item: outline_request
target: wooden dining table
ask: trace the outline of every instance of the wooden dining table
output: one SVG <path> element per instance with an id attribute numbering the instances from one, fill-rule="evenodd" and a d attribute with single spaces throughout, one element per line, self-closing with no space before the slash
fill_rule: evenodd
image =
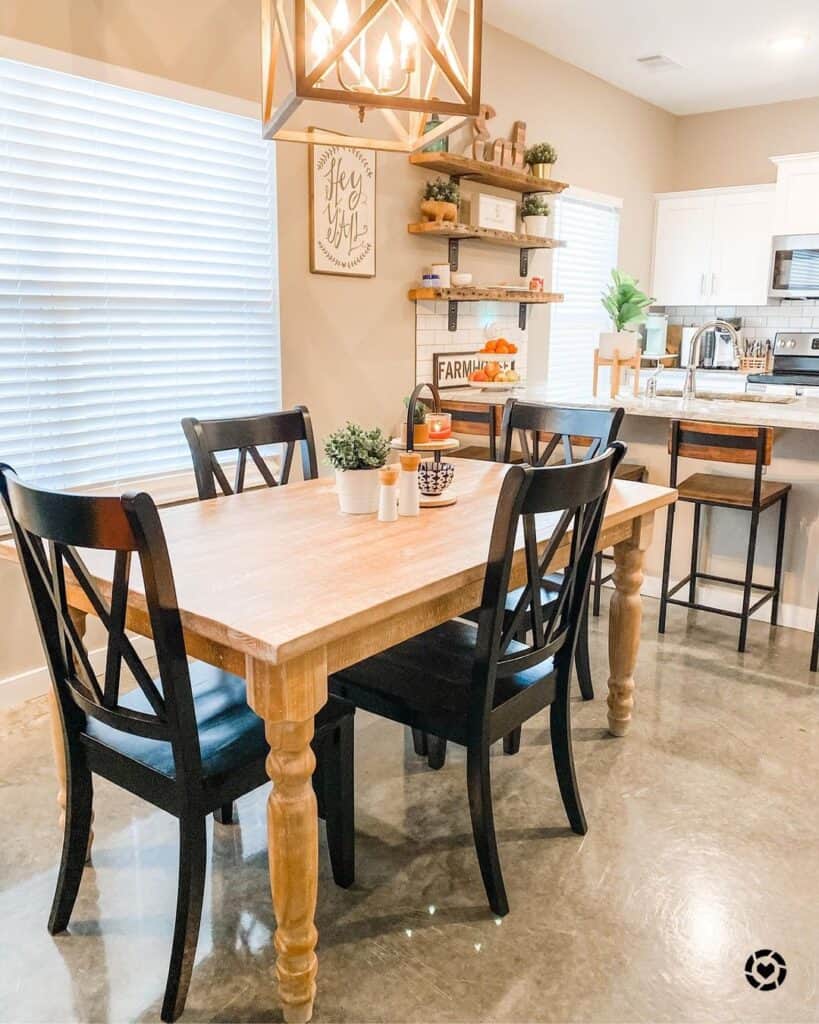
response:
<path id="1" fill-rule="evenodd" d="M 341 515 L 333 480 L 326 478 L 169 508 L 160 512 L 171 558 L 188 654 L 246 678 L 248 703 L 264 721 L 270 749 L 266 767 L 273 784 L 268 801 L 269 868 L 275 915 L 278 993 L 286 1022 L 309 1022 L 313 1011 L 317 970 L 315 912 L 317 896 L 318 826 L 316 801 L 312 787 L 314 716 L 328 698 L 328 675 L 479 605 L 495 508 L 506 465 L 454 459 L 458 503 L 386 524 L 371 516 Z M 675 502 L 677 492 L 665 487 L 615 480 L 608 502 L 597 549 L 613 548 L 615 565 L 609 623 L 608 731 L 623 737 L 631 724 L 641 617 L 642 564 L 656 510 Z M 140 575 L 133 573 L 126 625 L 136 633 L 151 636 Z M 82 552 L 101 594 L 109 597 L 113 564 L 108 553 Z M 69 582 L 68 598 L 76 626 L 82 631 L 92 609 L 83 593 Z M 58 727 L 54 733 L 61 804 L 65 803 L 65 770 Z M 512 574 L 512 585 L 521 585 L 525 574 L 522 537 Z M 545 545 L 556 517 L 538 517 L 538 539 Z M 568 563 L 566 545 L 557 552 L 554 570 Z M 15 558 L 13 545 L 0 545 L 1 554 Z"/>

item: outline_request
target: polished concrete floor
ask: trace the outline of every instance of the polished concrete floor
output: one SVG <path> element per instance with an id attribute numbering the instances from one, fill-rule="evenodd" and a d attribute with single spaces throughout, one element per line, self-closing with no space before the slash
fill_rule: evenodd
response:
<path id="1" fill-rule="evenodd" d="M 592 654 L 600 684 L 595 702 L 574 704 L 576 765 L 591 829 L 583 839 L 567 830 L 554 779 L 546 723 L 539 717 L 526 728 L 519 756 L 493 758 L 499 839 L 512 913 L 501 922 L 488 912 L 472 847 L 461 751 L 453 750 L 443 771 L 432 773 L 414 756 L 401 728 L 360 715 L 357 737 L 358 882 L 349 892 L 333 888 L 322 835 L 319 905 L 320 969 L 315 1021 L 409 1022 L 639 1021 L 736 1022 L 819 1021 L 819 680 L 807 671 L 809 635 L 754 623 L 747 655 L 737 655 L 732 622 L 672 609 L 667 637 L 656 636 L 656 603 L 647 600 L 634 724 L 629 737 L 616 741 L 605 733 L 605 617 L 593 625 Z M 83 881 L 70 932 L 52 939 L 45 927 L 55 876 L 59 840 L 46 718 L 40 702 L 0 719 L 0 1021 L 155 1021 L 158 1016 L 168 957 L 175 894 L 176 836 L 173 820 L 103 783 L 97 785 L 95 855 Z M 272 914 L 268 891 L 263 790 L 239 803 L 240 827 L 214 826 L 203 927 L 184 1021 L 280 1021 L 272 983 Z M 787 978 L 777 991 L 755 991 L 742 974 L 747 955 L 761 948 L 778 950 L 788 963 Z"/>

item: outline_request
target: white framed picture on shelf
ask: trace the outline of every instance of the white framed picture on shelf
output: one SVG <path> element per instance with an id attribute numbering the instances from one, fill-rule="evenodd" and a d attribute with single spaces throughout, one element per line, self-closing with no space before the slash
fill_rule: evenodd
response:
<path id="1" fill-rule="evenodd" d="M 478 216 L 477 223 L 478 227 L 510 232 L 515 232 L 517 227 L 518 204 L 516 200 L 484 193 L 480 193 L 477 197 L 477 204 Z"/>
<path id="2" fill-rule="evenodd" d="M 313 143 L 309 147 L 310 193 L 310 267 L 311 273 L 374 278 L 376 271 L 376 155 L 375 151 Z"/>

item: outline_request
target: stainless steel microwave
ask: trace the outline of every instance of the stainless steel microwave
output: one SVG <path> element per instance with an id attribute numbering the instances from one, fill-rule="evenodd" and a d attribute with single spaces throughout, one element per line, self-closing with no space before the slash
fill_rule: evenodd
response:
<path id="1" fill-rule="evenodd" d="M 769 288 L 769 297 L 778 299 L 787 298 L 819 298 L 819 234 L 774 236 L 773 243 Z"/>

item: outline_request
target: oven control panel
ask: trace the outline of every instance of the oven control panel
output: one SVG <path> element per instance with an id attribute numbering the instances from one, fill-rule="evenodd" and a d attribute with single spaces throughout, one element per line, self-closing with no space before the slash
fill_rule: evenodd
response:
<path id="1" fill-rule="evenodd" d="M 819 359 L 819 332 L 779 332 L 776 336 L 774 346 L 775 355 L 802 356 L 812 356 Z"/>

